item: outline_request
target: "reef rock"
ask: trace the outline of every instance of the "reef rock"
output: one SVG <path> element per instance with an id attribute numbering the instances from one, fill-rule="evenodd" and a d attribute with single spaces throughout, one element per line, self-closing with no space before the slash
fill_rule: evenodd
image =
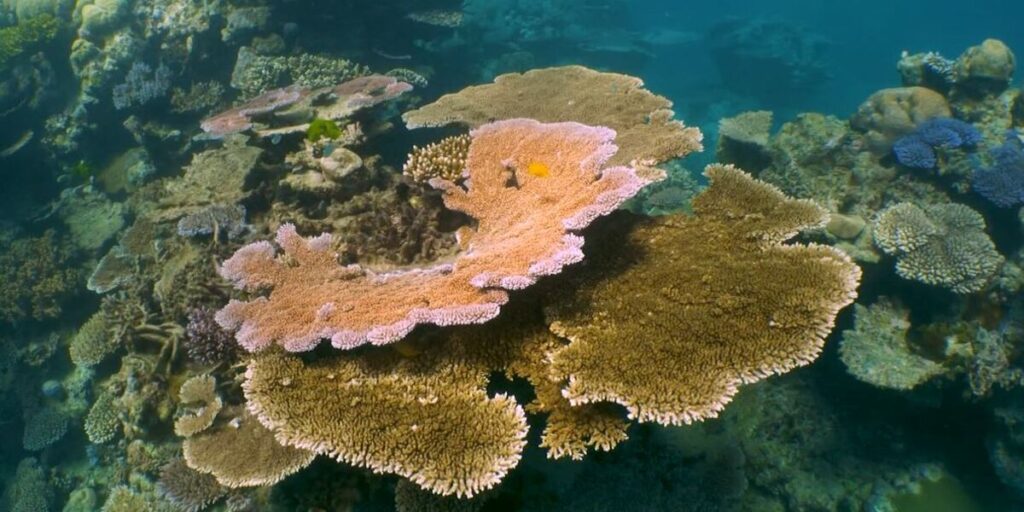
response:
<path id="1" fill-rule="evenodd" d="M 945 98 L 939 93 L 923 87 L 904 87 L 880 90 L 869 97 L 858 109 L 855 115 L 849 121 L 853 128 L 865 133 L 869 149 L 875 154 L 880 156 L 888 153 L 897 139 L 914 131 L 917 125 L 926 120 L 937 117 L 952 117 L 950 107 Z"/>

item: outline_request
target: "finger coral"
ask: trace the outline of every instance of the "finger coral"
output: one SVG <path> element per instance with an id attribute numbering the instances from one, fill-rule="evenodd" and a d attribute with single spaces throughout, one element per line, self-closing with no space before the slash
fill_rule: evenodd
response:
<path id="1" fill-rule="evenodd" d="M 873 232 L 875 244 L 885 252 L 898 258 L 896 266 L 897 274 L 906 279 L 916 280 L 931 285 L 946 287 L 959 294 L 973 293 L 982 289 L 1005 261 L 985 232 L 985 223 L 982 216 L 967 206 L 950 203 L 919 207 L 910 203 L 898 203 L 881 212 L 876 219 Z"/>
<path id="2" fill-rule="evenodd" d="M 626 75 L 600 72 L 580 66 L 565 66 L 501 75 L 491 84 L 473 86 L 456 93 L 444 95 L 435 102 L 404 114 L 403 118 L 409 128 L 441 126 L 457 123 L 474 128 L 496 120 L 525 117 L 544 122 L 572 121 L 594 126 L 605 126 L 617 132 L 616 142 L 620 149 L 608 162 L 612 165 L 629 164 L 635 160 L 659 163 L 702 149 L 700 130 L 688 128 L 673 118 L 672 102 L 643 88 L 643 80 Z"/>
<path id="3" fill-rule="evenodd" d="M 118 349 L 118 341 L 111 331 L 107 316 L 102 310 L 91 316 L 79 329 L 77 333 L 72 337 L 69 347 L 69 354 L 72 361 L 76 366 L 85 367 L 95 366 Z"/>
<path id="4" fill-rule="evenodd" d="M 843 253 L 828 246 L 783 244 L 801 230 L 824 225 L 828 214 L 812 202 L 786 198 L 781 192 L 728 165 L 707 168 L 711 186 L 693 201 L 694 217 L 670 216 L 638 222 L 614 251 L 595 249 L 577 290 L 554 299 L 547 310 L 552 330 L 572 342 L 553 355 L 553 371 L 568 383 L 563 393 L 573 405 L 609 401 L 625 405 L 631 419 L 669 424 L 688 423 L 717 415 L 742 385 L 810 363 L 818 354 L 839 310 L 854 300 L 860 269 Z"/>
<path id="5" fill-rule="evenodd" d="M 254 486 L 272 485 L 310 464 L 315 456 L 313 452 L 302 449 L 284 446 L 274 439 L 274 435 L 250 415 L 240 411 L 237 407 L 227 410 L 227 416 L 235 416 L 231 420 L 223 422 L 185 439 L 183 446 L 184 459 L 190 468 L 200 472 L 213 475 L 221 485 L 231 488 Z"/>
<path id="6" fill-rule="evenodd" d="M 240 288 L 251 291 L 271 288 L 270 295 L 245 302 L 233 300 L 216 315 L 224 328 L 238 329 L 236 337 L 244 348 L 254 352 L 276 343 L 291 351 L 307 351 L 328 337 L 336 348 L 351 348 L 365 343 L 384 344 L 400 340 L 418 324 L 454 325 L 486 322 L 497 315 L 510 290 L 528 287 L 540 276 L 559 273 L 564 266 L 581 261 L 583 238 L 573 233 L 616 208 L 650 182 L 629 167 L 602 168 L 616 151 L 614 130 L 571 123 L 544 124 L 524 118 L 486 124 L 473 131 L 467 163 L 468 177 L 465 187 L 435 178 L 431 184 L 443 191 L 445 206 L 475 218 L 476 228 L 463 228 L 458 234 L 462 251 L 453 262 L 428 268 L 379 273 L 355 265 L 339 266 L 328 234 L 304 240 L 289 223 L 279 229 L 276 241 L 283 251 L 279 256 L 269 242 L 256 242 L 240 249 L 222 265 L 220 274 Z"/>

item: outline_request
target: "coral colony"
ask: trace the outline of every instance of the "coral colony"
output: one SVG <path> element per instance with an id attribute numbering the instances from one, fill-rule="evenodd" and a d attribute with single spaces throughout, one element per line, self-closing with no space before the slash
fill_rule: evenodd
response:
<path id="1" fill-rule="evenodd" d="M 370 9 L 311 16 L 294 2 L 249 1 L 8 0 L 0 5 L 0 161 L 9 184 L 0 194 L 0 427 L 9 433 L 0 445 L 1 511 L 75 511 L 483 510 L 885 510 L 925 510 L 938 499 L 970 504 L 961 510 L 1017 510 L 1024 495 L 1024 251 L 1021 247 L 1024 195 L 1024 99 L 1012 83 L 1017 60 L 1007 44 L 989 39 L 953 58 L 905 51 L 895 67 L 901 82 L 869 95 L 849 118 L 789 110 L 828 81 L 827 43 L 786 21 L 729 19 L 698 35 L 670 29 L 626 30 L 613 15 L 622 3 L 454 1 L 416 11 L 384 1 Z M 666 98 L 628 70 L 656 55 L 691 55 L 704 50 L 725 98 Z M 704 150 L 704 133 L 715 133 L 708 166 L 686 157 Z"/>

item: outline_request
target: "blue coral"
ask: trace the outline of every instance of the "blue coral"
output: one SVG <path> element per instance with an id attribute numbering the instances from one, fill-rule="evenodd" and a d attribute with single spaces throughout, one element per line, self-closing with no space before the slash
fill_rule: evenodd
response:
<path id="1" fill-rule="evenodd" d="M 938 147 L 951 148 L 970 148 L 976 146 L 982 140 L 982 135 L 973 125 L 956 119 L 943 117 L 928 120 L 919 125 L 914 132 L 897 140 L 892 149 L 898 162 L 908 167 L 923 169 L 933 169 L 938 163 L 934 149 Z"/>
<path id="2" fill-rule="evenodd" d="M 992 163 L 987 167 L 977 167 L 974 171 L 972 177 L 972 187 L 975 192 L 1000 207 L 1006 208 L 1024 204 L 1024 143 L 1016 131 L 1009 131 L 1003 144 L 989 151 L 989 156 Z"/>

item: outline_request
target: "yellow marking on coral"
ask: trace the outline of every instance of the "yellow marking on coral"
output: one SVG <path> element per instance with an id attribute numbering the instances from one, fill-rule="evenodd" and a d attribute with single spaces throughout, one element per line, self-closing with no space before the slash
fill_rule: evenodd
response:
<path id="1" fill-rule="evenodd" d="M 550 172 L 549 168 L 546 164 L 538 162 L 532 162 L 528 164 L 526 171 L 529 175 L 543 178 L 549 176 Z"/>

